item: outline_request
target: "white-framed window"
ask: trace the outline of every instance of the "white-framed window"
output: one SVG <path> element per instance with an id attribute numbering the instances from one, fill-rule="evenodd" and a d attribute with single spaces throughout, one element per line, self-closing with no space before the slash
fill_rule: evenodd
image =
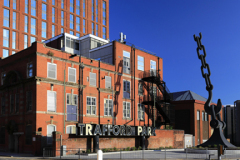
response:
<path id="1" fill-rule="evenodd" d="M 53 63 L 49 63 L 48 61 L 47 65 L 48 65 L 47 69 L 48 73 L 47 71 L 47 77 L 49 78 L 56 79 L 57 77 L 57 65 Z"/>
<path id="2" fill-rule="evenodd" d="M 87 114 L 90 115 L 96 115 L 96 97 L 87 97 Z"/>
<path id="3" fill-rule="evenodd" d="M 124 51 L 123 52 L 123 73 L 131 74 L 130 73 L 130 52 Z"/>
<path id="4" fill-rule="evenodd" d="M 4 81 L 6 77 L 6 73 L 4 71 L 1 75 L 1 85 L 5 84 L 4 83 Z"/>
<path id="5" fill-rule="evenodd" d="M 71 82 L 76 83 L 76 68 L 74 68 L 68 67 L 68 81 Z"/>
<path id="6" fill-rule="evenodd" d="M 200 111 L 198 109 L 197 114 L 197 120 L 200 120 Z"/>
<path id="7" fill-rule="evenodd" d="M 110 89 L 111 89 L 111 77 L 109 76 L 105 76 L 105 88 Z"/>
<path id="8" fill-rule="evenodd" d="M 52 132 L 56 131 L 56 126 L 51 124 L 49 125 L 47 125 L 47 144 L 52 144 Z"/>
<path id="9" fill-rule="evenodd" d="M 130 102 L 123 102 L 123 118 L 130 118 L 130 112 L 131 114 L 130 106 Z"/>
<path id="10" fill-rule="evenodd" d="M 123 98 L 131 99 L 130 98 L 130 81 L 123 80 L 123 86 L 124 84 L 123 89 Z"/>
<path id="11" fill-rule="evenodd" d="M 77 111 L 78 99 L 78 95 L 74 94 L 67 94 L 67 121 L 77 121 Z"/>
<path id="12" fill-rule="evenodd" d="M 104 116 L 112 116 L 112 111 L 113 107 L 112 103 L 113 104 L 111 99 L 104 99 Z"/>
<path id="13" fill-rule="evenodd" d="M 151 76 L 156 76 L 156 61 L 150 60 L 150 68 L 151 74 L 150 72 Z"/>
<path id="14" fill-rule="evenodd" d="M 56 93 L 57 92 L 48 90 L 47 93 L 47 111 L 57 112 L 56 111 Z"/>
<path id="15" fill-rule="evenodd" d="M 143 86 L 142 82 L 139 82 L 138 85 L 138 93 L 139 95 L 143 95 Z"/>
<path id="16" fill-rule="evenodd" d="M 33 75 L 33 64 L 32 63 L 28 63 L 27 66 L 27 77 L 32 77 Z"/>
<path id="17" fill-rule="evenodd" d="M 144 120 L 145 106 L 144 105 L 139 103 L 138 106 L 138 119 L 140 120 Z"/>
<path id="18" fill-rule="evenodd" d="M 144 57 L 138 56 L 138 70 L 144 71 Z"/>
<path id="19" fill-rule="evenodd" d="M 92 86 L 96 86 L 96 73 L 94 73 L 90 72 L 90 85 Z"/>
<path id="20" fill-rule="evenodd" d="M 67 126 L 66 127 L 66 134 L 76 134 L 76 125 L 69 125 Z"/>
<path id="21" fill-rule="evenodd" d="M 205 121 L 205 114 L 203 110 L 202 113 L 202 121 Z"/>

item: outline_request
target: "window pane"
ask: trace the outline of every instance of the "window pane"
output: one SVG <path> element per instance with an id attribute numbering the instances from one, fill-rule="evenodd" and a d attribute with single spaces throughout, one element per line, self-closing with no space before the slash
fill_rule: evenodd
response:
<path id="1" fill-rule="evenodd" d="M 36 0 L 31 0 L 31 14 L 32 16 L 36 16 Z"/>
<path id="2" fill-rule="evenodd" d="M 45 38 L 46 38 L 47 26 L 46 22 L 42 22 L 42 37 Z"/>
<path id="3" fill-rule="evenodd" d="M 10 56 L 9 55 L 9 50 L 3 49 L 3 58 Z"/>
<path id="4" fill-rule="evenodd" d="M 12 28 L 15 29 L 16 29 L 16 20 L 17 22 L 16 12 L 13 12 L 13 19 Z"/>
<path id="5" fill-rule="evenodd" d="M 47 12 L 47 5 L 43 3 L 42 6 L 42 19 L 46 20 L 47 18 L 47 14 L 46 16 Z"/>
<path id="6" fill-rule="evenodd" d="M 3 29 L 3 46 L 5 47 L 9 47 L 9 30 Z"/>
<path id="7" fill-rule="evenodd" d="M 12 34 L 12 48 L 15 49 L 16 49 L 16 32 L 13 31 Z"/>
<path id="8" fill-rule="evenodd" d="M 35 18 L 31 18 L 31 34 L 36 35 L 36 19 Z"/>
<path id="9" fill-rule="evenodd" d="M 26 35 L 24 35 L 24 48 L 25 50 L 28 46 L 28 36 Z"/>
<path id="10" fill-rule="evenodd" d="M 4 0 L 4 6 L 9 7 L 10 7 L 10 4 L 9 0 Z"/>
<path id="11" fill-rule="evenodd" d="M 9 14 L 9 10 L 8 9 L 4 9 L 4 11 L 3 16 L 4 14 L 3 26 L 8 27 L 9 27 L 9 17 L 10 19 Z"/>

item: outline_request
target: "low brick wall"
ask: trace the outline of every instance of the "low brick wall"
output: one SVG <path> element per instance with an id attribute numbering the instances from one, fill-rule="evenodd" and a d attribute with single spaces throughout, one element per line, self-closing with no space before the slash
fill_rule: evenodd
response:
<path id="1" fill-rule="evenodd" d="M 145 144 L 146 148 L 152 148 L 167 147 L 180 148 L 184 148 L 184 131 L 182 130 L 156 130 L 156 136 L 154 136 L 146 137 Z M 61 138 L 62 140 L 62 145 L 65 145 L 67 149 L 79 148 L 86 149 L 91 149 L 93 148 L 94 138 L 92 137 L 85 137 L 87 136 L 82 137 L 66 134 L 62 134 L 59 132 L 54 132 L 53 135 L 53 148 L 56 150 L 60 150 L 61 146 Z M 135 147 L 139 147 L 140 145 L 140 137 L 101 137 L 100 135 L 99 140 L 99 147 L 102 148 L 114 148 L 114 147 L 118 148 Z"/>

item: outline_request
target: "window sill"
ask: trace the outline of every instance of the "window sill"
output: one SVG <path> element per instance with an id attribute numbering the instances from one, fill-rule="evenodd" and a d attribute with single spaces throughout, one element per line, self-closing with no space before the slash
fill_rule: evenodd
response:
<path id="1" fill-rule="evenodd" d="M 138 94 L 138 96 L 145 96 L 142 94 Z"/>
<path id="2" fill-rule="evenodd" d="M 112 116 L 103 116 L 103 118 L 112 118 Z"/>
<path id="3" fill-rule="evenodd" d="M 123 120 L 134 120 L 131 118 L 123 118 Z"/>
<path id="4" fill-rule="evenodd" d="M 56 114 L 56 111 L 47 111 L 47 114 Z"/>
<path id="5" fill-rule="evenodd" d="M 89 87 L 97 88 L 97 86 L 89 85 Z"/>
<path id="6" fill-rule="evenodd" d="M 145 119 L 136 119 L 139 121 L 145 121 Z"/>
<path id="7" fill-rule="evenodd" d="M 85 117 L 90 117 L 97 118 L 99 116 L 95 115 L 87 115 L 89 114 L 85 115 Z"/>

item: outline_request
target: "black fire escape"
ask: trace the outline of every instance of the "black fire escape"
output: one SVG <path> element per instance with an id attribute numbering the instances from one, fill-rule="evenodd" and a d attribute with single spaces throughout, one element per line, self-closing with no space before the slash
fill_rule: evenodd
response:
<path id="1" fill-rule="evenodd" d="M 148 71 L 144 71 L 140 76 L 142 79 L 143 83 L 143 88 L 147 91 L 147 95 L 144 96 L 142 104 L 146 105 L 151 106 L 151 111 L 149 111 L 153 113 L 149 113 L 149 117 L 151 117 L 153 121 L 153 127 L 155 123 L 155 125 L 158 129 L 161 125 L 172 125 L 174 122 L 174 116 L 175 118 L 174 111 L 175 113 L 174 108 L 170 103 L 172 99 L 172 97 L 165 83 L 161 78 L 160 75 L 157 70 L 152 70 Z M 154 98 L 155 100 L 155 109 L 154 106 Z"/>

